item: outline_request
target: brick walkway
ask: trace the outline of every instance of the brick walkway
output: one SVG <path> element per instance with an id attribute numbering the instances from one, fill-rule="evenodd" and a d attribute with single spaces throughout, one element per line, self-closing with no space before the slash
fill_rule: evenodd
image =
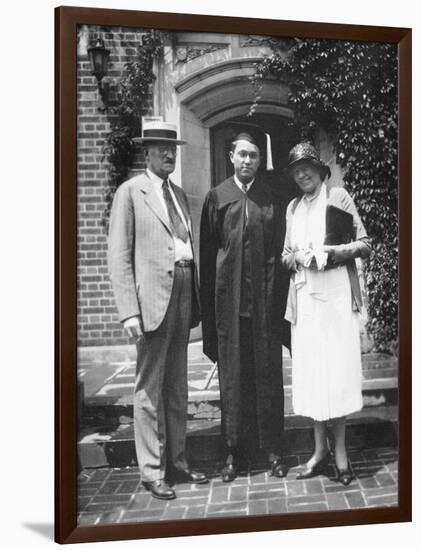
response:
<path id="1" fill-rule="evenodd" d="M 79 525 L 86 525 L 200 518 L 272 514 L 392 506 L 397 506 L 397 451 L 391 447 L 349 452 L 349 456 L 356 476 L 355 480 L 346 488 L 330 479 L 334 474 L 334 467 L 330 466 L 329 476 L 319 476 L 310 480 L 300 481 L 295 479 L 299 464 L 304 463 L 309 456 L 293 455 L 285 458 L 290 469 L 287 478 L 279 480 L 269 476 L 265 468 L 256 466 L 244 472 L 231 485 L 222 483 L 215 464 L 194 465 L 208 473 L 211 480 L 208 485 L 181 484 L 176 486 L 177 498 L 172 501 L 162 501 L 152 498 L 149 493 L 140 487 L 138 468 L 111 469 L 84 469 L 79 476 Z"/>

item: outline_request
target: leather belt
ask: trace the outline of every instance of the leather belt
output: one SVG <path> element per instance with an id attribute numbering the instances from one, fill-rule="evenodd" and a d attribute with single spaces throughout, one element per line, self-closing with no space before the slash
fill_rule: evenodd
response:
<path id="1" fill-rule="evenodd" d="M 193 267 L 194 263 L 192 259 L 188 260 L 179 260 L 175 262 L 175 266 L 180 267 Z"/>

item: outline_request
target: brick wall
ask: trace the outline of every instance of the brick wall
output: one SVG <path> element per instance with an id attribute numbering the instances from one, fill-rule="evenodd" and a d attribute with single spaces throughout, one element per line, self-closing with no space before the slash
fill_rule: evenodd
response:
<path id="1" fill-rule="evenodd" d="M 137 45 L 141 42 L 143 31 L 138 29 L 129 29 L 113 27 L 81 26 L 78 33 L 78 68 L 77 89 L 78 111 L 78 179 L 77 185 L 78 199 L 78 343 L 82 346 L 119 344 L 126 344 L 127 340 L 118 321 L 117 314 L 107 268 L 107 237 L 102 224 L 102 216 L 106 205 L 104 199 L 107 188 L 108 167 L 103 158 L 103 149 L 106 137 L 110 129 L 111 116 L 107 111 L 103 113 L 99 111 L 99 97 L 96 79 L 91 73 L 91 68 L 87 53 L 87 49 L 97 37 L 103 38 L 106 48 L 111 51 L 108 75 L 105 81 L 109 83 L 112 93 L 122 72 L 124 63 L 133 59 L 136 54 Z M 131 170 L 131 175 L 137 172 L 143 167 L 142 158 L 138 156 Z"/>

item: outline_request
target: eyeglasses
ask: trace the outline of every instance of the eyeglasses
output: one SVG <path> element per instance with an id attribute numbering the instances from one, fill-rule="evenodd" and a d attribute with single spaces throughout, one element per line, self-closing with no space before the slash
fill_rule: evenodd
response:
<path id="1" fill-rule="evenodd" d="M 177 154 L 177 147 L 174 145 L 154 145 L 154 147 L 161 156 L 171 153 L 175 155 Z"/>
<path id="2" fill-rule="evenodd" d="M 248 156 L 252 161 L 257 160 L 261 157 L 260 156 L 259 152 L 252 151 L 250 152 L 241 150 L 234 153 L 236 154 L 242 159 L 246 159 Z"/>

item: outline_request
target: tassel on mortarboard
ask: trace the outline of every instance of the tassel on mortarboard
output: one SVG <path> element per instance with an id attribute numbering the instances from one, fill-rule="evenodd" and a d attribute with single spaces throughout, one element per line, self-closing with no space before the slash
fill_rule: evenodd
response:
<path id="1" fill-rule="evenodd" d="M 266 133 L 265 132 L 266 140 L 266 171 L 270 171 L 274 170 L 274 168 L 272 160 L 272 152 L 271 139 L 270 134 Z"/>

